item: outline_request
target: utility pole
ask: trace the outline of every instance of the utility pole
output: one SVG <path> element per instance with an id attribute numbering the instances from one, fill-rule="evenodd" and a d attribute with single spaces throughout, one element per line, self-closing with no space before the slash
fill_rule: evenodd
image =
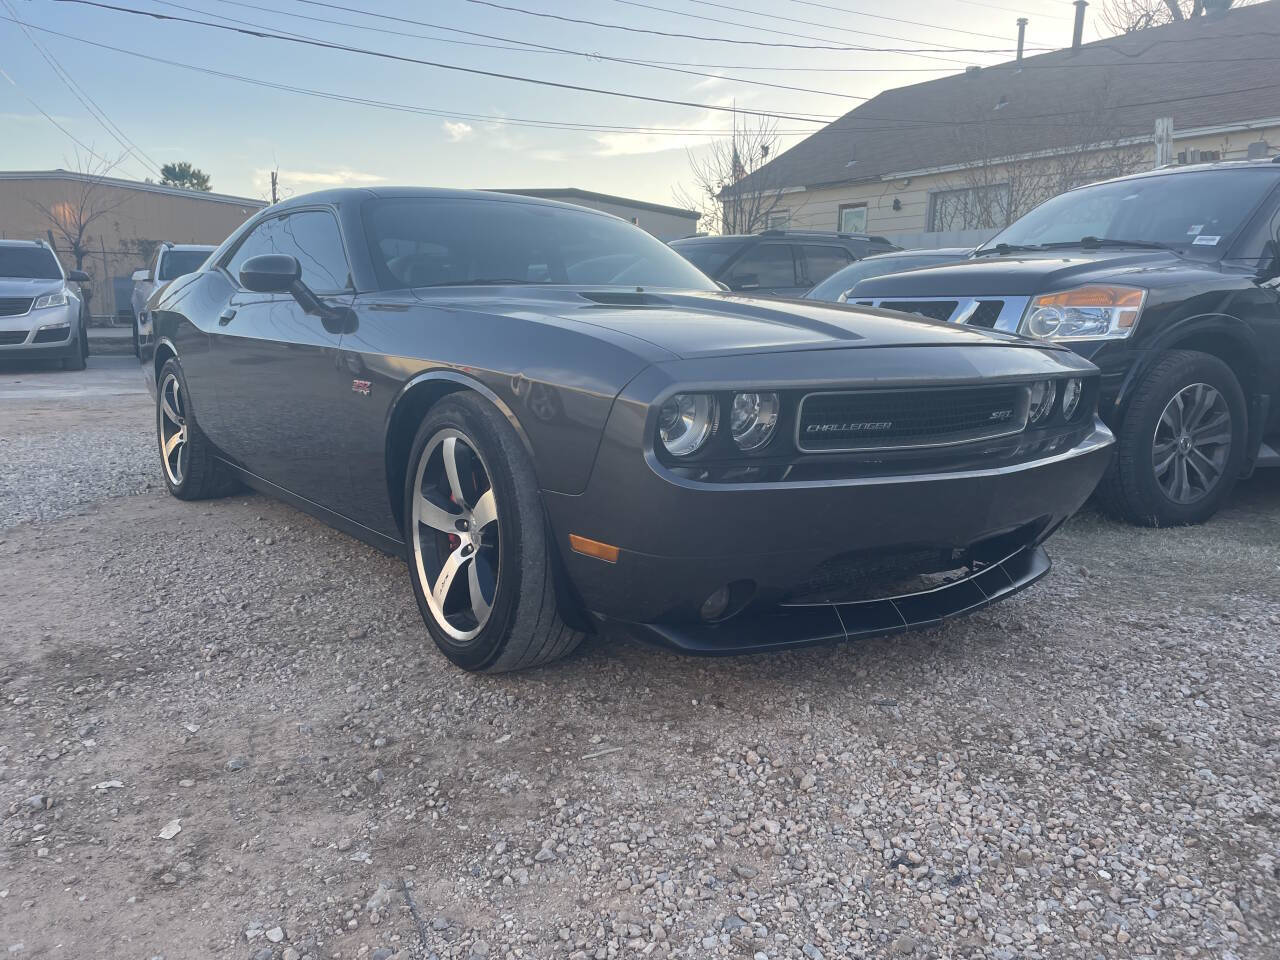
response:
<path id="1" fill-rule="evenodd" d="M 1154 168 L 1159 168 L 1173 163 L 1173 117 L 1159 117 L 1155 119 L 1154 134 Z"/>

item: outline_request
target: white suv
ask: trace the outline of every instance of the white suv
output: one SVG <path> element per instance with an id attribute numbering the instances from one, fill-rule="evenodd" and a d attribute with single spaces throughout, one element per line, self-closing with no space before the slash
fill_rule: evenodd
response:
<path id="1" fill-rule="evenodd" d="M 133 319 L 133 337 L 135 354 L 140 354 L 140 344 L 146 304 L 156 290 L 175 278 L 194 272 L 203 264 L 215 247 L 208 245 L 165 243 L 159 245 L 148 267 L 137 270 L 132 274 L 133 286 L 131 300 Z"/>
<path id="2" fill-rule="evenodd" d="M 67 370 L 83 370 L 88 353 L 87 307 L 78 284 L 89 282 L 89 277 L 79 270 L 65 271 L 50 247 L 42 241 L 0 240 L 0 360 L 31 359 L 59 359 Z"/>

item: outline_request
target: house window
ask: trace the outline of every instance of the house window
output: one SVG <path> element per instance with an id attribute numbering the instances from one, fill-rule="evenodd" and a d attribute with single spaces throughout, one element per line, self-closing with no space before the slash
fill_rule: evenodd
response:
<path id="1" fill-rule="evenodd" d="M 867 206 L 864 202 L 857 204 L 844 204 L 839 207 L 838 218 L 838 231 L 842 233 L 865 233 L 867 228 Z"/>
<path id="2" fill-rule="evenodd" d="M 1005 226 L 1009 222 L 1010 190 L 1009 183 L 936 191 L 929 194 L 928 231 L 939 232 L 997 228 Z"/>
<path id="3" fill-rule="evenodd" d="M 789 210 L 783 209 L 781 210 L 775 210 L 769 213 L 767 219 L 767 229 L 775 229 L 784 230 L 788 228 L 790 223 L 790 215 Z"/>

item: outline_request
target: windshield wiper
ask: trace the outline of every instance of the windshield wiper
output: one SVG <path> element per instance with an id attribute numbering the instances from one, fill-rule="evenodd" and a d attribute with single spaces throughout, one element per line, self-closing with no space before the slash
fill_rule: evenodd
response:
<path id="1" fill-rule="evenodd" d="M 1172 246 L 1160 242 L 1137 240 L 1131 240 L 1086 236 L 1077 241 L 1069 241 L 1046 244 L 1047 248 L 1081 247 L 1087 249 L 1094 249 L 1104 247 L 1126 247 L 1150 249 L 1175 250 Z"/>
<path id="2" fill-rule="evenodd" d="M 974 258 L 993 254 L 1004 255 L 1014 252 L 1037 251 L 1043 249 L 1043 245 L 1033 245 L 1011 244 L 1001 242 L 991 247 L 979 249 L 973 253 Z"/>

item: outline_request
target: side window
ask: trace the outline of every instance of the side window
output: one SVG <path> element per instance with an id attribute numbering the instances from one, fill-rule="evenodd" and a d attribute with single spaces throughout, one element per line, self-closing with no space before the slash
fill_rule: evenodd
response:
<path id="1" fill-rule="evenodd" d="M 263 254 L 285 254 L 295 257 L 301 266 L 303 282 L 316 293 L 335 293 L 349 289 L 351 285 L 349 269 L 336 220 L 327 211 L 302 211 L 264 221 L 252 230 L 235 250 L 225 267 L 237 282 L 241 265 L 250 258 Z"/>
<path id="2" fill-rule="evenodd" d="M 849 264 L 852 259 L 845 249 L 836 246 L 820 245 L 804 245 L 800 248 L 803 252 L 807 282 L 815 285 Z"/>
<path id="3" fill-rule="evenodd" d="M 148 271 L 153 281 L 158 280 L 160 263 L 165 249 L 163 246 L 159 246 L 154 254 L 148 267 Z"/>
<path id="4" fill-rule="evenodd" d="M 797 286 L 796 275 L 791 246 L 787 244 L 762 243 L 747 251 L 732 267 L 726 281 L 731 289 L 765 289 Z"/>

